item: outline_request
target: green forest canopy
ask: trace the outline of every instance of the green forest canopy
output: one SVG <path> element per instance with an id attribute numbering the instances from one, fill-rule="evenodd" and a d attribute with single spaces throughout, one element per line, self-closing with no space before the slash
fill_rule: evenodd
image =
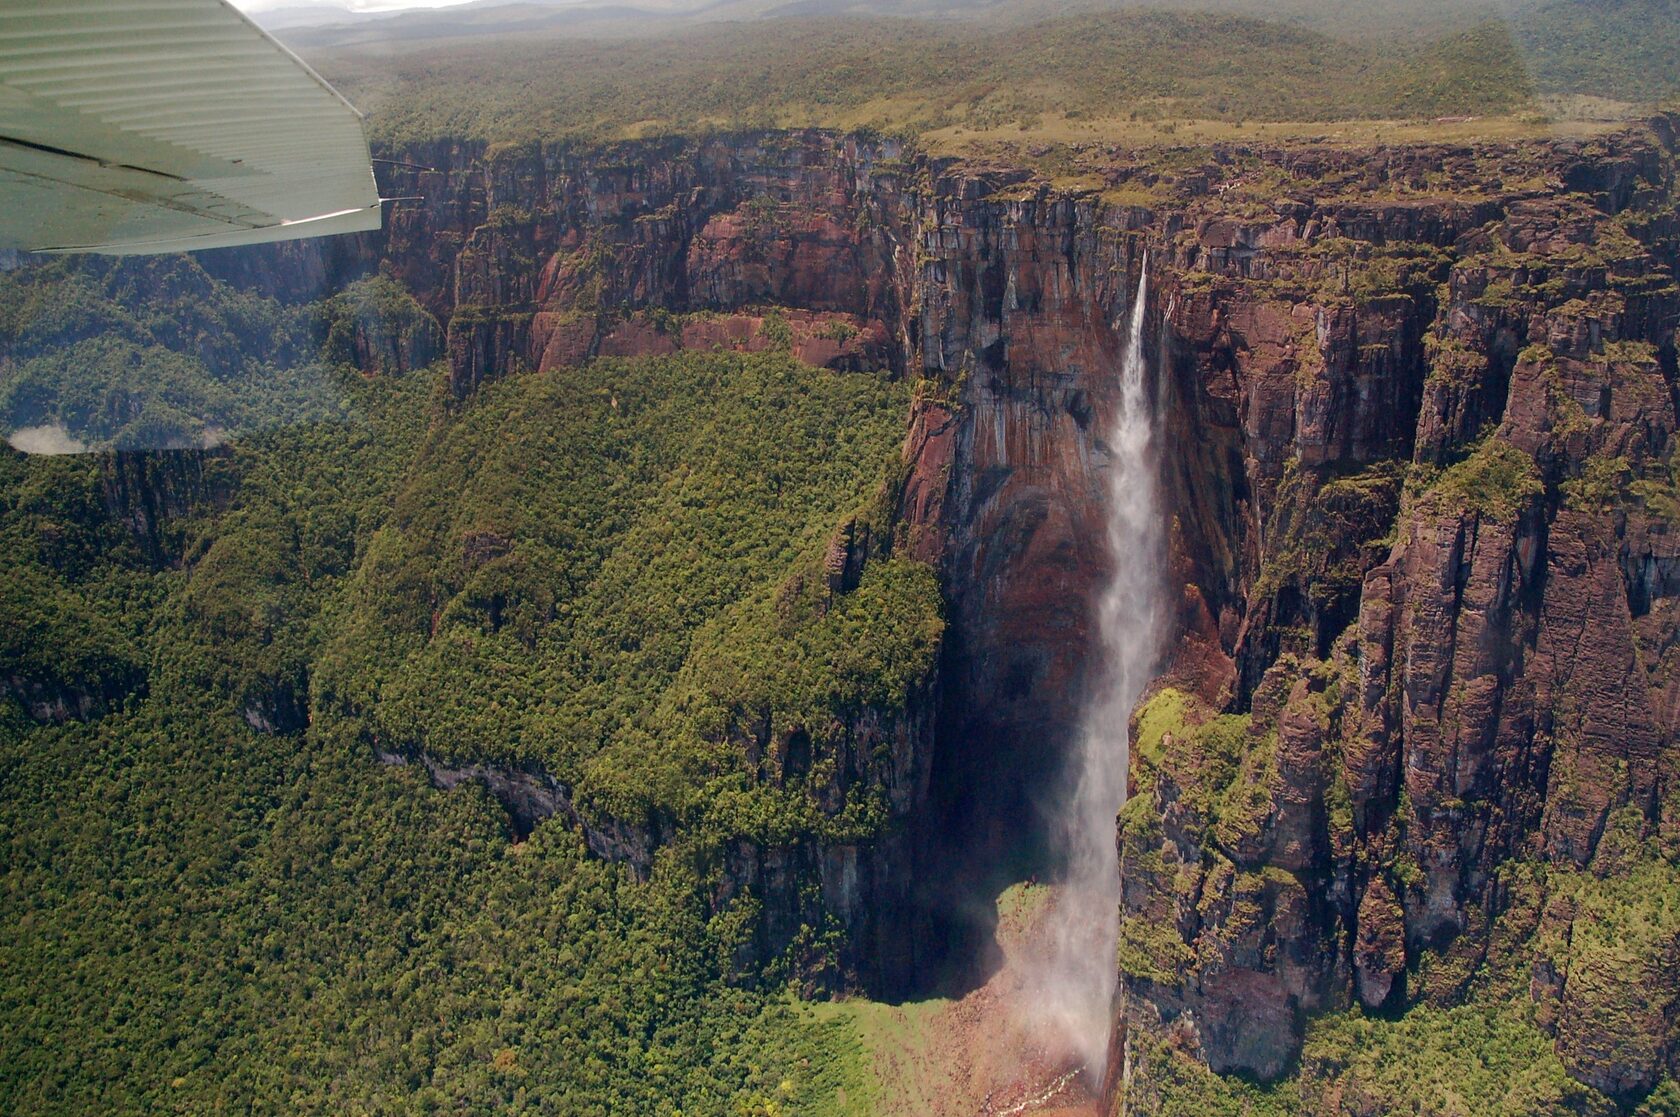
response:
<path id="1" fill-rule="evenodd" d="M 1225 121 L 1321 121 L 1535 113 L 1544 97 L 1574 96 L 1637 104 L 1680 94 L 1680 4 L 1673 0 L 1623 0 L 1602 4 L 1550 0 L 1502 10 L 1427 6 L 1417 21 L 1378 20 L 1371 6 L 1290 5 L 1278 12 L 1241 4 L 1130 8 L 1015 20 L 911 19 L 864 14 L 698 23 L 670 31 L 657 21 L 635 36 L 595 37 L 549 26 L 514 34 L 451 35 L 314 48 L 323 71 L 369 111 L 376 136 L 399 145 L 445 135 L 492 141 L 769 126 L 864 126 L 916 132 L 956 127 L 980 131 L 1018 122 L 1028 129 L 1047 119 L 1205 119 Z"/>

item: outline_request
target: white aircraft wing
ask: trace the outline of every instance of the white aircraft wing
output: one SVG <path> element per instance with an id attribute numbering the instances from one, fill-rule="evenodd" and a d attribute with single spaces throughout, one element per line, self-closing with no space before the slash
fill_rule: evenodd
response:
<path id="1" fill-rule="evenodd" d="M 0 247 L 35 251 L 174 252 L 379 228 L 380 206 L 360 114 L 296 57 L 222 0 L 0 0 Z"/>

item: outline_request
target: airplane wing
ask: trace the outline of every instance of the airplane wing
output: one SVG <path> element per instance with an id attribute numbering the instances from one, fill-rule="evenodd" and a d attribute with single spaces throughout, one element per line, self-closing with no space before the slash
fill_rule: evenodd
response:
<path id="1" fill-rule="evenodd" d="M 360 114 L 299 59 L 222 0 L 0 0 L 0 248 L 61 252 L 92 251 L 118 254 L 186 251 L 379 228 L 380 206 Z"/>

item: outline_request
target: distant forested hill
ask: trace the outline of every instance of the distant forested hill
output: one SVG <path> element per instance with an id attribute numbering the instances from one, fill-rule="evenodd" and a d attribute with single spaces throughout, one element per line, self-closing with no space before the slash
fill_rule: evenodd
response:
<path id="1" fill-rule="evenodd" d="M 1425 0 L 1405 4 L 1185 0 L 1158 4 L 1038 3 L 1019 5 L 725 4 L 651 11 L 629 7 L 470 7 L 354 26 L 292 33 L 326 73 L 372 111 L 376 133 L 395 140 L 456 133 L 491 139 L 567 135 L 602 136 L 715 127 L 825 125 L 922 131 L 957 126 L 980 130 L 1017 122 L 1029 129 L 1050 115 L 1081 119 L 1128 117 L 1261 121 L 1422 118 L 1535 111 L 1538 96 L 1586 96 L 1620 102 L 1656 101 L 1680 93 L 1680 0 L 1529 0 L 1463 5 Z"/>

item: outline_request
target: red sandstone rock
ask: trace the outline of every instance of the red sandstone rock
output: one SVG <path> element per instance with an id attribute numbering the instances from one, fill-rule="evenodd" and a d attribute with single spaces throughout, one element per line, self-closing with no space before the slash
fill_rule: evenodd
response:
<path id="1" fill-rule="evenodd" d="M 651 354 L 682 346 L 764 347 L 767 306 L 778 305 L 796 355 L 835 368 L 883 366 L 935 382 L 910 417 L 899 534 L 908 553 L 940 566 L 952 620 L 932 800 L 914 807 L 935 821 L 975 820 L 960 842 L 1003 841 L 1076 729 L 1095 641 L 1088 608 L 1108 574 L 1103 475 L 1125 311 L 1147 250 L 1155 285 L 1150 321 L 1163 492 L 1174 519 L 1165 569 L 1177 628 L 1163 645 L 1163 674 L 1204 700 L 1253 714 L 1252 755 L 1276 749 L 1252 815 L 1210 835 L 1193 816 L 1194 784 L 1163 779 L 1152 793 L 1149 840 L 1124 850 L 1123 914 L 1174 934 L 1191 959 L 1124 986 L 1125 1025 L 1175 1035 L 1218 1067 L 1276 1075 L 1294 1052 L 1300 1014 L 1351 1002 L 1457 995 L 1458 977 L 1411 989 L 1406 965 L 1433 951 L 1444 973 L 1483 950 L 1502 903 L 1501 866 L 1514 857 L 1593 866 L 1608 815 L 1635 807 L 1651 836 L 1680 843 L 1676 735 L 1680 723 L 1680 535 L 1653 503 L 1628 497 L 1633 478 L 1661 487 L 1674 433 L 1677 232 L 1659 211 L 1675 180 L 1673 123 L 1579 146 L 1244 152 L 1291 183 L 1258 214 L 1225 201 L 1238 159 L 1189 170 L 1158 207 L 1108 209 L 1094 196 L 1061 196 L 1023 170 L 920 160 L 908 174 L 882 147 L 819 134 L 639 148 L 599 169 L 570 154 L 482 161 L 469 150 L 433 150 L 425 207 L 396 213 L 385 241 L 392 268 L 448 326 L 458 394 L 519 364 L 551 370 L 599 354 Z M 1627 975 L 1536 965 L 1534 983 L 1571 1074 L 1610 1091 L 1636 1090 L 1672 1045 L 1619 1053 L 1568 1022 L 1570 1008 L 1618 1004 L 1662 1034 Z M 1534 461 L 1535 474 L 1511 493 L 1437 484 L 1486 432 Z M 801 870 L 782 850 L 741 854 L 741 878 L 786 895 Z M 666 333 L 637 315 L 713 311 Z M 1660 957 L 1627 970 L 1647 986 L 1673 974 Z M 1541 179 L 1563 184 L 1544 197 L 1499 184 Z M 1383 462 L 1416 463 L 1404 504 L 1397 474 Z"/>

